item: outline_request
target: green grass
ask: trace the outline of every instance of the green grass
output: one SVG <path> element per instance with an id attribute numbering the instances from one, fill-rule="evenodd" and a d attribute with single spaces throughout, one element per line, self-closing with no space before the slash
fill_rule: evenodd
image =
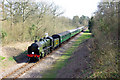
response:
<path id="1" fill-rule="evenodd" d="M 14 61 L 13 57 L 9 57 L 8 60 L 10 61 Z"/>
<path id="2" fill-rule="evenodd" d="M 55 64 L 53 64 L 52 68 L 44 73 L 43 74 L 43 78 L 55 78 L 57 74 L 58 70 L 59 70 L 66 65 L 67 62 L 68 64 L 68 59 L 70 58 L 72 54 L 76 49 L 79 45 L 81 43 L 85 40 L 91 38 L 91 33 L 88 33 L 88 30 L 82 34 L 73 44 L 64 54 L 65 55 L 63 55 L 58 59 L 60 60 L 57 60 Z"/>
<path id="3" fill-rule="evenodd" d="M 5 57 L 1 56 L 0 57 L 0 61 L 5 59 Z"/>
<path id="4" fill-rule="evenodd" d="M 10 66 L 11 64 L 12 66 L 14 62 L 15 62 L 13 58 L 14 57 L 6 57 L 0 56 L 0 67 L 4 68 L 4 69 Z M 7 60 L 4 60 L 5 59 Z"/>

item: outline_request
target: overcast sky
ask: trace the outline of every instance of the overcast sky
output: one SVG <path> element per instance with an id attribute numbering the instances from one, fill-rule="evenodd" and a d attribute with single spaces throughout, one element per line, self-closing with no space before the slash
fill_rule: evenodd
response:
<path id="1" fill-rule="evenodd" d="M 83 15 L 91 17 L 92 13 L 96 11 L 97 10 L 97 6 L 98 2 L 102 1 L 100 0 L 40 0 L 42 1 L 53 2 L 57 5 L 62 9 L 63 9 L 64 13 L 63 16 L 64 16 L 68 17 L 72 19 L 74 15 L 75 16 L 78 15 L 79 16 Z"/>
<path id="2" fill-rule="evenodd" d="M 91 17 L 92 13 L 96 10 L 97 10 L 97 5 L 99 1 L 100 3 L 100 0 L 50 0 L 52 1 L 57 5 L 58 5 L 64 10 L 64 14 L 63 15 L 72 19 L 74 17 L 72 16 L 78 15 L 79 16 L 83 15 Z"/>

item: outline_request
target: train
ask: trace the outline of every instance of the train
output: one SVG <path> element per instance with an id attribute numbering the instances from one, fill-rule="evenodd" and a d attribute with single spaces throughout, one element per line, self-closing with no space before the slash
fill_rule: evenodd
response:
<path id="1" fill-rule="evenodd" d="M 28 50 L 27 56 L 29 61 L 35 59 L 39 60 L 44 57 L 50 53 L 58 47 L 62 46 L 60 45 L 62 44 L 66 41 L 73 37 L 79 33 L 85 30 L 85 27 L 84 26 L 74 29 L 63 32 L 61 33 L 51 35 L 53 36 L 48 36 L 40 39 L 39 41 L 35 40 L 36 41 L 29 46 L 27 52 Z"/>

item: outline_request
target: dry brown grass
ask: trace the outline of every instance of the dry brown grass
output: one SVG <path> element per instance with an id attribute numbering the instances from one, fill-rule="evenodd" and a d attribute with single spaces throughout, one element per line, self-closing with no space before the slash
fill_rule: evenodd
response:
<path id="1" fill-rule="evenodd" d="M 31 41 L 32 39 L 32 41 L 35 40 L 35 36 L 37 36 L 40 40 L 40 38 L 45 36 L 45 33 L 48 33 L 50 36 L 56 33 L 58 33 L 68 30 L 75 28 L 70 25 L 68 24 L 70 23 L 62 23 L 60 20 L 60 18 L 56 18 L 54 23 L 53 20 L 49 19 L 49 16 L 46 20 L 45 18 L 45 22 L 39 25 L 37 25 L 36 26 L 33 21 L 31 22 L 26 22 L 23 24 L 21 23 L 13 24 L 11 27 L 10 23 L 12 22 L 8 21 L 4 21 L 2 24 L 2 29 L 7 35 L 2 39 L 2 43 L 3 45 L 5 44 L 17 42 Z M 35 26 L 32 27 L 35 29 L 31 30 L 30 29 L 32 25 L 35 25 Z M 68 20 L 67 18 L 66 20 Z M 42 20 L 41 22 L 43 22 Z"/>

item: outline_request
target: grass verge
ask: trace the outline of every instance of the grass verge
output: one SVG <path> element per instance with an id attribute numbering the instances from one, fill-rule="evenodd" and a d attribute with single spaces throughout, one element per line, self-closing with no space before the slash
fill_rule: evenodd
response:
<path id="1" fill-rule="evenodd" d="M 5 57 L 1 56 L 0 57 L 0 61 L 5 59 Z"/>
<path id="2" fill-rule="evenodd" d="M 65 55 L 63 55 L 58 59 L 60 60 L 57 60 L 55 64 L 52 65 L 52 68 L 44 73 L 43 74 L 43 78 L 56 78 L 58 70 L 59 70 L 66 65 L 67 62 L 68 64 L 68 59 L 70 58 L 72 54 L 76 49 L 79 45 L 81 43 L 85 40 L 91 38 L 91 33 L 88 33 L 88 30 L 86 31 L 74 42 L 72 46 L 68 49 L 67 50 L 64 54 Z"/>

